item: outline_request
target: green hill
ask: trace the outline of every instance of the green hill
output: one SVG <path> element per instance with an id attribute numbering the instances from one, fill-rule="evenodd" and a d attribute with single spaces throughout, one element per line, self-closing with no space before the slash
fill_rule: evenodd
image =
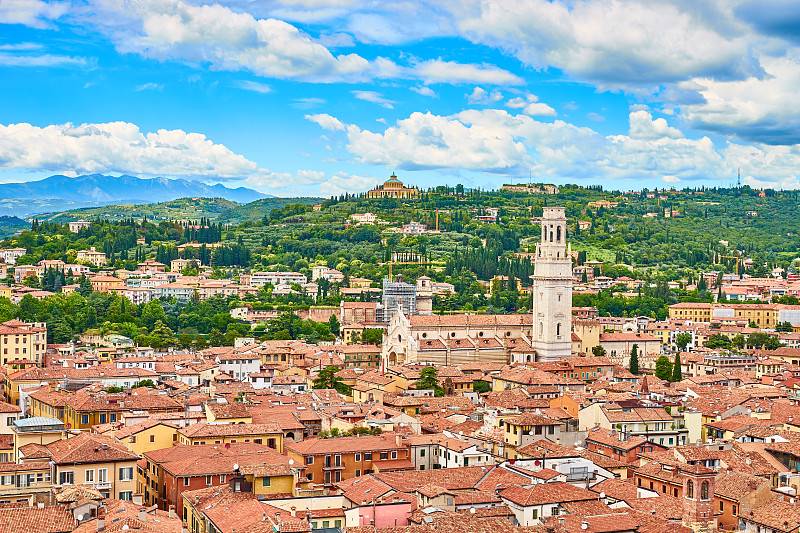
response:
<path id="1" fill-rule="evenodd" d="M 149 220 L 157 222 L 164 220 L 195 220 L 205 217 L 216 221 L 221 214 L 240 206 L 238 203 L 220 198 L 182 198 L 166 202 L 140 205 L 114 205 L 98 207 L 75 209 L 63 212 L 51 213 L 35 216 L 41 221 L 50 221 L 62 223 L 84 219 L 89 220 L 100 218 L 105 220 L 114 221 L 132 217 L 138 220 L 145 216 Z"/>
<path id="2" fill-rule="evenodd" d="M 306 205 L 316 205 L 321 203 L 324 199 L 316 197 L 280 198 L 266 198 L 254 201 L 247 204 L 240 204 L 219 215 L 216 221 L 235 223 L 240 223 L 249 220 L 259 220 L 270 213 L 274 209 L 279 209 L 288 204 L 300 203 Z"/>

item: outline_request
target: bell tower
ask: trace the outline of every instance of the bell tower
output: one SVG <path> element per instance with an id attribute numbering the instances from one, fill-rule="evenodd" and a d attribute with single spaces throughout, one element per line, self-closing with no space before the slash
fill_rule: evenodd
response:
<path id="1" fill-rule="evenodd" d="M 683 480 L 683 495 L 682 500 L 684 512 L 683 517 L 683 525 L 692 529 L 697 533 L 710 533 L 716 529 L 713 504 L 714 500 L 714 484 L 716 472 L 700 464 L 693 465 L 680 465 L 679 471 Z"/>
<path id="2" fill-rule="evenodd" d="M 543 207 L 541 242 L 536 247 L 533 283 L 533 319 L 532 346 L 536 351 L 537 361 L 552 361 L 572 355 L 572 261 L 566 241 L 567 223 L 564 207 Z"/>

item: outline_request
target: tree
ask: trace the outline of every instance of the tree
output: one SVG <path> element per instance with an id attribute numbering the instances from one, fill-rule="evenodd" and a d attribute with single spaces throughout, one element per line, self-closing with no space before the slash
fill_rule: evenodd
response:
<path id="1" fill-rule="evenodd" d="M 686 348 L 692 339 L 692 334 L 688 332 L 683 332 L 676 335 L 675 339 L 675 343 L 679 351 L 686 351 Z"/>
<path id="2" fill-rule="evenodd" d="M 416 382 L 415 387 L 416 390 L 426 390 L 433 389 L 436 397 L 444 396 L 444 389 L 440 386 L 439 386 L 437 377 L 438 373 L 437 369 L 431 366 L 425 368 L 420 371 L 420 379 Z"/>
<path id="3" fill-rule="evenodd" d="M 681 366 L 680 353 L 678 353 L 675 357 L 671 381 L 674 382 L 678 382 L 682 380 L 682 370 Z"/>
<path id="4" fill-rule="evenodd" d="M 705 346 L 710 349 L 729 349 L 732 343 L 730 339 L 726 336 L 721 334 L 715 334 L 710 336 L 706 342 Z"/>
<path id="5" fill-rule="evenodd" d="M 638 345 L 634 343 L 631 349 L 630 356 L 629 371 L 634 375 L 638 375 L 639 373 Z"/>
<path id="6" fill-rule="evenodd" d="M 655 374 L 658 379 L 665 381 L 670 381 L 672 377 L 673 370 L 673 366 L 669 359 L 666 355 L 661 355 L 656 361 L 655 370 Z"/>
<path id="7" fill-rule="evenodd" d="M 369 344 L 378 345 L 382 343 L 384 333 L 383 329 L 367 328 L 362 332 L 361 337 L 361 341 L 365 344 Z"/>
<path id="8" fill-rule="evenodd" d="M 492 388 L 490 383 L 485 381 L 475 381 L 473 387 L 473 391 L 481 394 L 491 392 Z"/>
<path id="9" fill-rule="evenodd" d="M 603 357 L 606 355 L 606 351 L 602 346 L 598 345 L 592 348 L 592 354 L 597 357 Z"/>
<path id="10" fill-rule="evenodd" d="M 329 317 L 328 323 L 330 330 L 331 334 L 338 336 L 340 332 L 340 324 L 335 314 L 331 314 L 330 319 Z"/>
<path id="11" fill-rule="evenodd" d="M 139 382 L 131 388 L 149 387 L 147 388 L 156 388 L 155 384 L 154 383 L 151 379 L 146 379 Z"/>
<path id="12" fill-rule="evenodd" d="M 731 343 L 733 347 L 742 348 L 745 344 L 746 340 L 743 334 L 737 334 L 731 339 Z"/>
<path id="13" fill-rule="evenodd" d="M 334 366 L 328 366 L 319 371 L 312 385 L 314 389 L 333 389 L 343 394 L 349 394 L 350 390 L 349 386 L 345 385 L 340 377 L 336 375 L 340 370 Z"/>

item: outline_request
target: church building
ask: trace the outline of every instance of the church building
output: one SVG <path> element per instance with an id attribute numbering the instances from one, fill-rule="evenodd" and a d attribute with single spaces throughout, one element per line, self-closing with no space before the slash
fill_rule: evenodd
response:
<path id="1" fill-rule="evenodd" d="M 407 316 L 400 311 L 391 318 L 381 352 L 386 366 L 416 363 L 448 365 L 478 362 L 500 363 L 550 361 L 573 355 L 571 302 L 572 292 L 571 259 L 566 241 L 566 226 L 565 207 L 546 207 L 542 219 L 542 242 L 537 245 L 533 281 L 533 314 L 495 315 L 464 314 L 440 316 Z"/>
<path id="2" fill-rule="evenodd" d="M 368 198 L 398 198 L 402 199 L 407 198 L 417 198 L 419 195 L 419 189 L 412 187 L 406 187 L 397 177 L 393 172 L 390 178 L 381 185 L 367 192 Z"/>

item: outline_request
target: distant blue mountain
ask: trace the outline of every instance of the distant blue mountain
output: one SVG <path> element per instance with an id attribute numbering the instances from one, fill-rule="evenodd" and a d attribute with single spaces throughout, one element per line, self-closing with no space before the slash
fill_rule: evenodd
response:
<path id="1" fill-rule="evenodd" d="M 32 200 L 31 204 L 49 203 L 42 200 L 59 200 L 81 204 L 82 207 L 115 204 L 138 204 L 163 202 L 185 197 L 210 197 L 223 198 L 240 203 L 247 203 L 263 198 L 273 196 L 243 187 L 232 189 L 221 184 L 209 185 L 193 180 L 160 178 L 146 179 L 125 175 L 118 177 L 94 174 L 74 178 L 61 175 L 56 175 L 37 181 L 0 184 L 0 199 L 26 200 Z M 38 206 L 33 209 L 42 212 Z"/>

